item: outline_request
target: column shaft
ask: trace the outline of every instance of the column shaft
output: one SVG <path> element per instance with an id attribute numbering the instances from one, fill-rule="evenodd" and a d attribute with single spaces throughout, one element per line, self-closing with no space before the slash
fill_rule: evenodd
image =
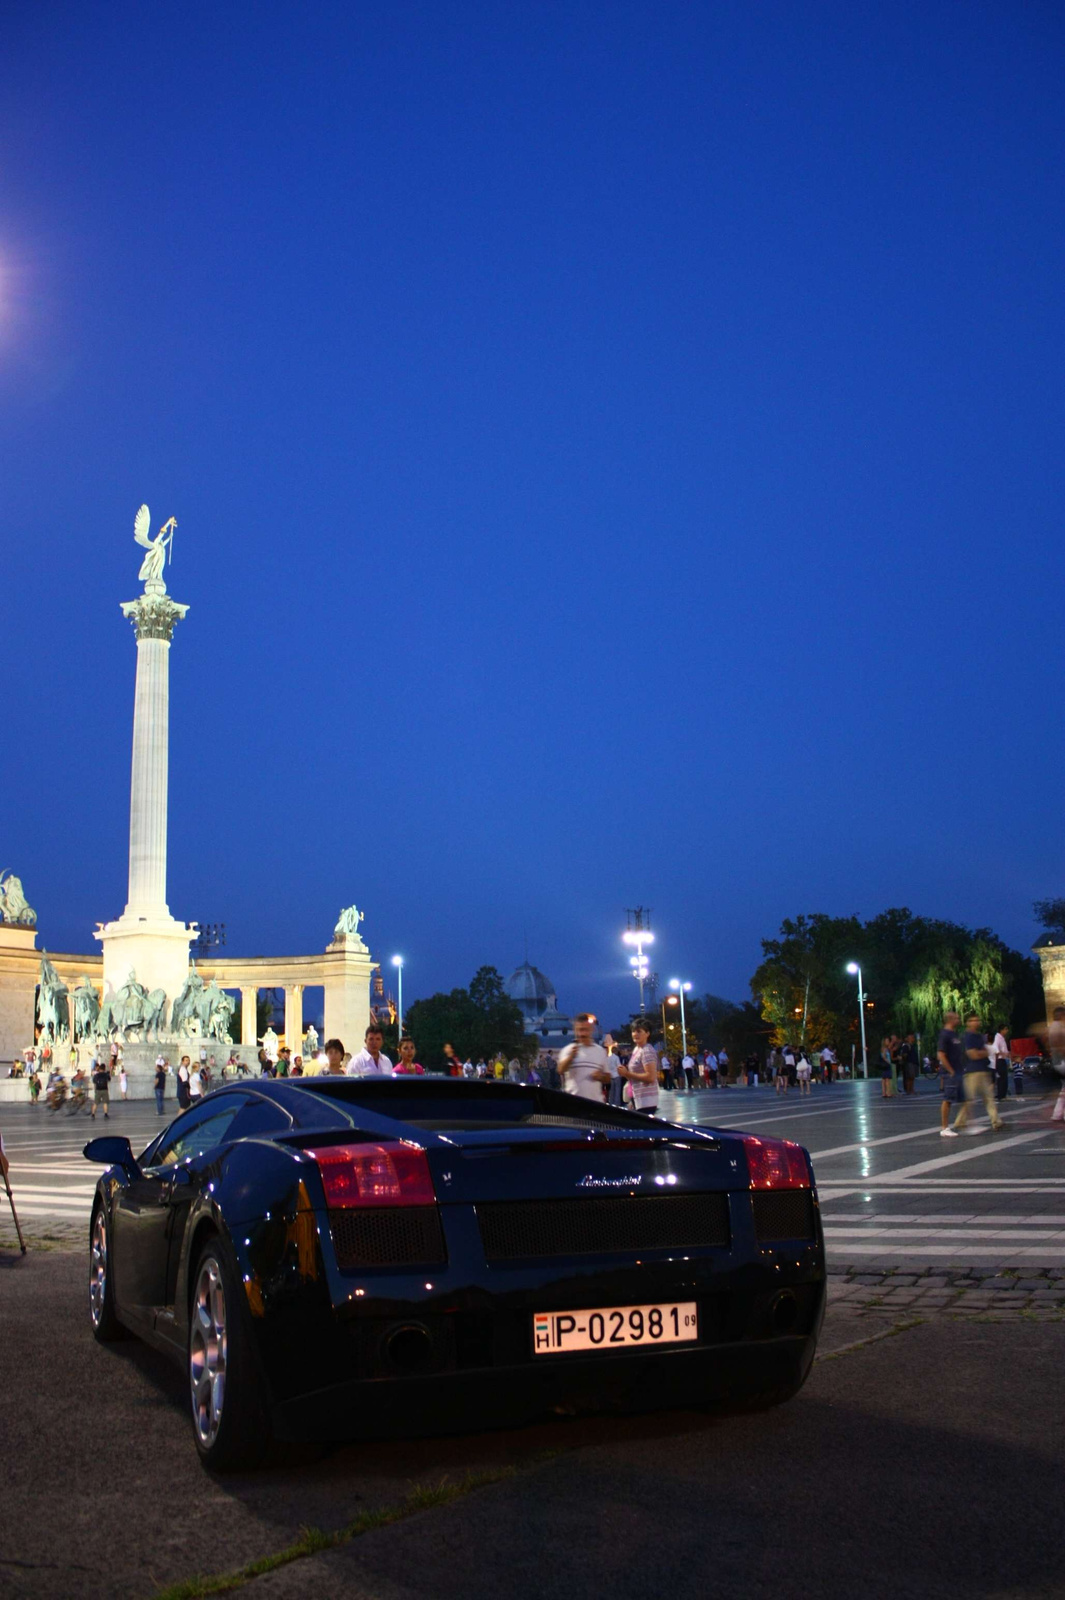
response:
<path id="1" fill-rule="evenodd" d="M 302 1053 L 303 1020 L 302 985 L 285 986 L 285 1042 L 293 1056 Z"/>
<path id="2" fill-rule="evenodd" d="M 131 781 L 128 914 L 167 916 L 166 883 L 168 760 L 168 696 L 169 640 L 152 637 L 138 638 Z"/>
<path id="3" fill-rule="evenodd" d="M 242 1011 L 241 1044 L 247 1046 L 255 1046 L 257 1042 L 257 1007 L 258 989 L 241 987 Z"/>

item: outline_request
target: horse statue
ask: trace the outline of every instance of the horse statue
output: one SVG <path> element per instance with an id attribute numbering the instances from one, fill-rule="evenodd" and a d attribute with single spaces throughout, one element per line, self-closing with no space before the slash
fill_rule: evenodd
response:
<path id="1" fill-rule="evenodd" d="M 205 997 L 210 996 L 211 1003 L 206 1026 L 207 1035 L 224 1044 L 231 1043 L 230 1025 L 235 1008 L 235 1001 L 213 982 L 205 992 Z"/>
<path id="2" fill-rule="evenodd" d="M 54 1041 L 66 1037 L 69 1026 L 68 989 L 45 953 L 41 959 L 37 1016 L 43 1035 Z"/>
<path id="3" fill-rule="evenodd" d="M 87 976 L 83 976 L 74 993 L 74 1017 L 77 1036 L 84 1040 L 94 1037 L 97 1033 L 100 1007 L 96 991 Z"/>
<path id="4" fill-rule="evenodd" d="M 167 999 L 165 991 L 161 988 L 156 988 L 149 993 L 145 1006 L 145 1017 L 142 1036 L 146 1041 L 153 1033 L 157 1041 L 161 1038 L 166 1019 Z"/>
<path id="5" fill-rule="evenodd" d="M 204 987 L 203 980 L 193 963 L 180 993 L 174 1002 L 171 1018 L 171 1029 L 175 1035 L 188 1037 L 197 1032 L 204 1033 L 209 1008 L 204 1007 Z M 197 1027 L 193 1028 L 188 1025 L 195 1021 Z"/>

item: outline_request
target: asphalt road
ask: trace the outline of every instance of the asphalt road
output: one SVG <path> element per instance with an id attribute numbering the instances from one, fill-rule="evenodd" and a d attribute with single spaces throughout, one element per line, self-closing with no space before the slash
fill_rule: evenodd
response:
<path id="1" fill-rule="evenodd" d="M 238 1588 L 252 1597 L 341 1596 L 362 1600 L 516 1600 L 580 1596 L 590 1600 L 735 1600 L 868 1600 L 1051 1597 L 1065 1594 L 1060 1508 L 1063 1409 L 1061 1321 L 983 1321 L 936 1314 L 910 1327 L 898 1312 L 830 1308 L 820 1358 L 804 1391 L 787 1406 L 765 1414 L 716 1419 L 693 1411 L 634 1418 L 560 1419 L 540 1426 L 465 1437 L 345 1448 L 238 1478 L 212 1479 L 201 1471 L 192 1445 L 180 1374 L 136 1342 L 101 1348 L 88 1333 L 83 1252 L 54 1250 L 0 1255 L 0 1587 L 5 1600 L 42 1597 L 150 1596 L 183 1579 L 228 1571 L 283 1550 L 310 1525 L 328 1534 L 373 1511 L 401 1518 L 323 1554 L 306 1554 Z M 455 1498 L 433 1506 L 445 1477 Z"/>

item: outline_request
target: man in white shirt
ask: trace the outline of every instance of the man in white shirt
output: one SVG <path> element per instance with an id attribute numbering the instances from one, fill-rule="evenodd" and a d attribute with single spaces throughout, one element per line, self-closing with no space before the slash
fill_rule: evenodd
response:
<path id="1" fill-rule="evenodd" d="M 604 1086 L 610 1084 L 611 1076 L 607 1051 L 593 1041 L 593 1030 L 596 1019 L 591 1014 L 581 1013 L 574 1018 L 575 1043 L 562 1050 L 558 1063 L 562 1090 L 567 1093 L 602 1103 L 604 1098 Z"/>
<path id="2" fill-rule="evenodd" d="M 682 1059 L 681 1068 L 686 1088 L 689 1092 L 694 1091 L 695 1083 L 695 1062 L 690 1053 L 686 1052 Z"/>
<path id="3" fill-rule="evenodd" d="M 345 1069 L 346 1075 L 355 1076 L 380 1075 L 393 1076 L 393 1067 L 391 1061 L 382 1051 L 383 1035 L 379 1026 L 372 1023 L 366 1031 L 364 1048 L 352 1058 Z"/>
<path id="4" fill-rule="evenodd" d="M 203 1096 L 203 1085 L 200 1066 L 196 1064 L 193 1068 L 189 1076 L 189 1091 L 190 1099 L 194 1101 Z"/>

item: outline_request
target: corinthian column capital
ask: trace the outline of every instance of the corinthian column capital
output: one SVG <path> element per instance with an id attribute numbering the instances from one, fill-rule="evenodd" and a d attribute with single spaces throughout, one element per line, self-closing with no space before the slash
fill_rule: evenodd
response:
<path id="1" fill-rule="evenodd" d="M 176 602 L 166 593 L 151 593 L 147 591 L 135 600 L 121 604 L 123 615 L 132 623 L 138 643 L 143 639 L 160 639 L 170 642 L 176 623 L 183 619 L 189 609 L 187 605 Z"/>

